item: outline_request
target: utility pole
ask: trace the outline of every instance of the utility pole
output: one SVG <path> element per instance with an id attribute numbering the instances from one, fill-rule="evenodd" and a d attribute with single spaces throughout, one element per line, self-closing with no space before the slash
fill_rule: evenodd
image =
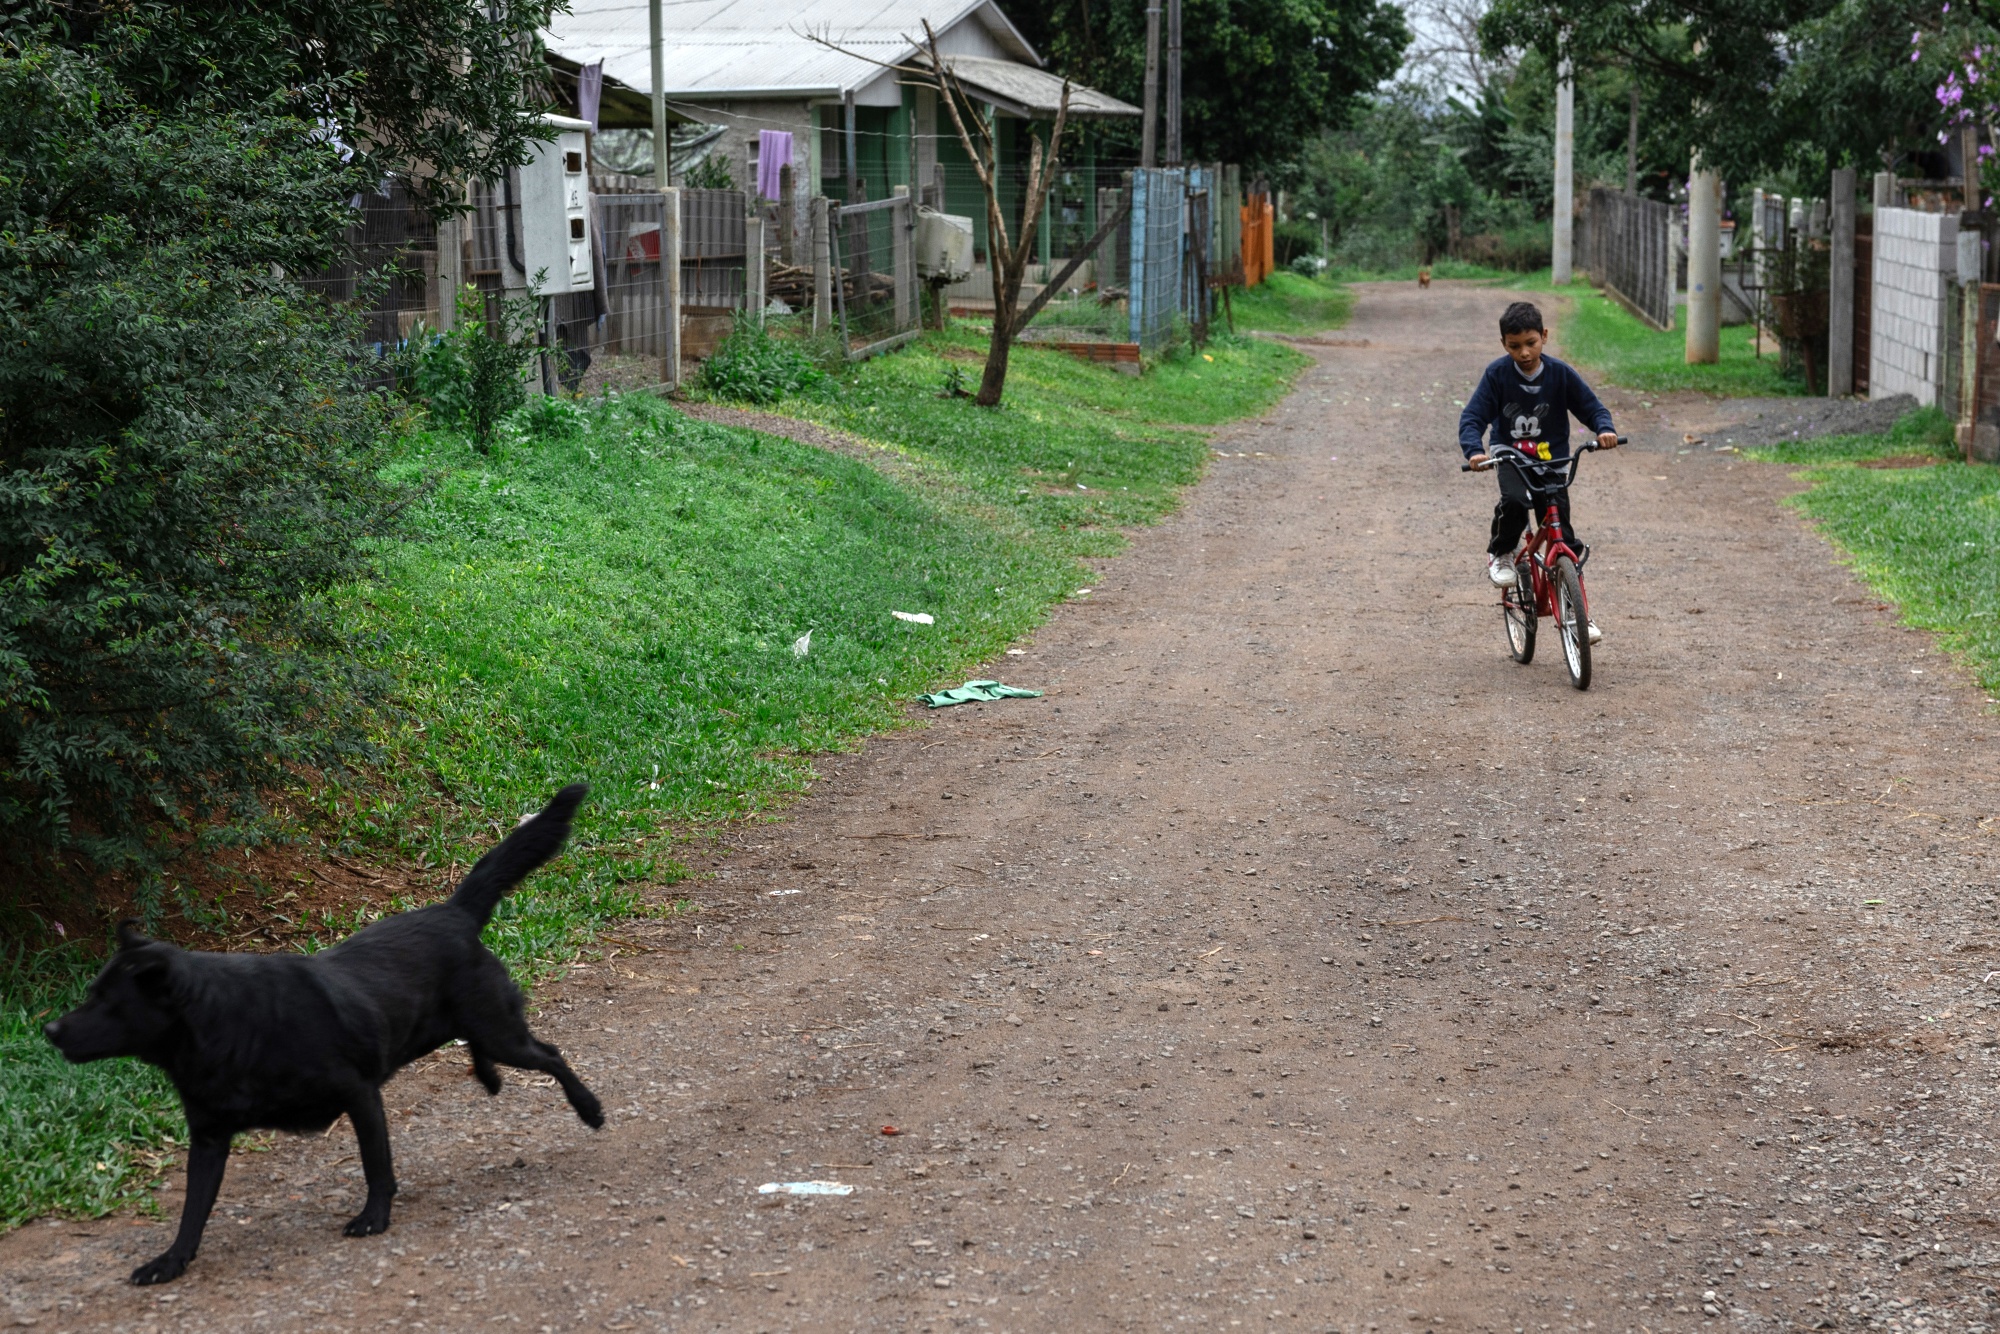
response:
<path id="1" fill-rule="evenodd" d="M 1157 135 L 1156 130 L 1158 115 L 1160 32 L 1161 10 L 1159 0 L 1149 0 L 1146 12 L 1147 29 L 1146 64 L 1143 103 L 1142 151 L 1141 168 L 1151 169 L 1157 165 Z"/>
<path id="2" fill-rule="evenodd" d="M 1688 190 L 1688 308 L 1685 356 L 1686 364 L 1713 364 L 1719 361 L 1721 264 L 1720 247 L 1721 182 L 1718 172 L 1703 167 L 1698 152 L 1693 158 Z"/>
<path id="3" fill-rule="evenodd" d="M 1626 152 L 1626 194 L 1636 197 L 1638 193 L 1638 169 L 1637 160 L 1640 96 L 1636 76 L 1629 90 L 1629 113 Z"/>
<path id="4" fill-rule="evenodd" d="M 1557 286 L 1568 284 L 1573 279 L 1573 218 L 1574 94 L 1573 73 L 1570 61 L 1565 57 L 1558 66 L 1552 243 L 1552 279 Z"/>
<path id="5" fill-rule="evenodd" d="M 1182 0 L 1167 0 L 1167 79 L 1165 109 L 1165 165 L 1170 168 L 1182 166 L 1181 33 Z"/>
<path id="6" fill-rule="evenodd" d="M 651 76 L 651 104 L 653 127 L 653 153 L 656 190 L 665 191 L 670 185 L 671 147 L 664 92 L 664 68 L 662 0 L 649 0 Z"/>

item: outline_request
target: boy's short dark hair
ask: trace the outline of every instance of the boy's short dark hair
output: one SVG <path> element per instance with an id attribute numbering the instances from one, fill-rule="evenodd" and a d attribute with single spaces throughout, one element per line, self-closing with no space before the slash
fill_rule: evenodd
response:
<path id="1" fill-rule="evenodd" d="M 1545 328 L 1541 311 L 1531 302 L 1519 301 L 1509 305 L 1500 317 L 1500 330 L 1503 337 L 1528 332 L 1543 332 Z"/>

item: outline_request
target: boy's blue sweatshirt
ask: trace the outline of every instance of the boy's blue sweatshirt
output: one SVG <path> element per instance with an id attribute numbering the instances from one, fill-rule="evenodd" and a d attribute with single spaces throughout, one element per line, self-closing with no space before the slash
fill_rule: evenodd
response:
<path id="1" fill-rule="evenodd" d="M 1544 354 L 1538 376 L 1528 380 L 1510 356 L 1502 356 L 1490 364 L 1461 414 L 1459 433 L 1460 448 L 1467 458 L 1483 451 L 1482 434 L 1491 426 L 1491 441 L 1519 446 L 1548 443 L 1551 458 L 1560 459 L 1569 456 L 1569 418 L 1572 413 L 1596 434 L 1615 430 L 1610 413 L 1572 366 Z"/>

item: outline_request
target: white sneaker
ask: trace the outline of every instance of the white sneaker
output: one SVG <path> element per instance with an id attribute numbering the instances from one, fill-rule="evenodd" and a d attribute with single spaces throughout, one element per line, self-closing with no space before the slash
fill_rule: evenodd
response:
<path id="1" fill-rule="evenodd" d="M 1503 588 L 1513 586 L 1516 581 L 1516 570 L 1512 559 L 1507 556 L 1489 556 L 1488 579 L 1496 586 Z"/>
<path id="2" fill-rule="evenodd" d="M 1587 622 L 1587 637 L 1590 645 L 1595 646 L 1602 642 L 1603 632 L 1595 622 Z"/>

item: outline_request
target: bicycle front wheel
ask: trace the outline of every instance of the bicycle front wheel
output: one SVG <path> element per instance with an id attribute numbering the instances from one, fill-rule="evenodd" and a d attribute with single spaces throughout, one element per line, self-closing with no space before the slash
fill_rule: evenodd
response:
<path id="1" fill-rule="evenodd" d="M 1531 662 L 1535 651 L 1538 620 L 1531 575 L 1527 561 L 1523 559 L 1516 567 L 1516 581 L 1502 590 L 1502 607 L 1510 656 L 1516 663 L 1527 664 Z"/>
<path id="2" fill-rule="evenodd" d="M 1555 584 L 1557 623 L 1570 682 L 1578 690 L 1587 690 L 1591 680 L 1591 662 L 1587 614 L 1580 575 L 1574 563 L 1567 556 L 1557 559 L 1552 572 Z"/>

